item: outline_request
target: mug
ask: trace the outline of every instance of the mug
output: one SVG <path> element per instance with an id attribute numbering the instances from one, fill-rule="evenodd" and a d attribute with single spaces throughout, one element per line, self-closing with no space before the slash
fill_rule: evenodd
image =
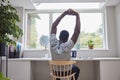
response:
<path id="1" fill-rule="evenodd" d="M 77 52 L 78 51 L 74 50 L 72 51 L 71 52 L 71 57 L 76 58 L 77 54 Z"/>

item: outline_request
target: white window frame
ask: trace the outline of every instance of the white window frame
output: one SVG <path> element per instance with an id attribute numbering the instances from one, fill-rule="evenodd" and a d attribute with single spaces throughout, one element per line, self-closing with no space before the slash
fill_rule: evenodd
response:
<path id="1" fill-rule="evenodd" d="M 104 35 L 103 44 L 103 48 L 99 50 L 107 50 L 108 48 L 108 43 L 107 32 L 107 28 L 105 24 L 105 10 L 101 9 L 102 10 L 98 9 L 85 9 L 87 10 L 80 9 L 76 9 L 76 11 L 78 11 L 80 13 L 96 13 L 100 12 L 103 13 L 102 19 L 103 23 L 102 21 L 103 25 L 103 37 Z M 51 31 L 51 26 L 53 22 L 53 13 L 61 13 L 65 11 L 64 9 L 60 10 L 39 10 L 35 11 L 31 10 L 26 10 L 26 15 L 29 13 L 48 13 L 50 15 L 49 18 L 50 19 L 49 22 L 50 27 L 49 28 Z M 27 17 L 25 23 L 26 21 L 26 25 L 24 29 L 25 29 L 25 33 L 24 40 L 25 44 L 23 45 L 25 46 L 24 49 L 27 50 L 31 50 L 26 48 L 27 38 L 26 40 L 27 36 L 27 32 L 26 34 L 27 30 L 27 26 L 26 28 L 27 24 Z M 80 50 L 81 50 L 81 49 L 80 48 Z"/>

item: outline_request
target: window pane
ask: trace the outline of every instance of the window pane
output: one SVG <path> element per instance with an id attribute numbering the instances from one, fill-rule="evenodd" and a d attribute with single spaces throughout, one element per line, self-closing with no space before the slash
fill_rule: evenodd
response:
<path id="1" fill-rule="evenodd" d="M 49 22 L 52 22 L 49 20 L 52 20 L 52 19 L 49 19 L 49 13 L 47 14 L 48 13 L 37 14 L 33 13 L 29 13 L 28 16 L 27 29 L 26 48 L 29 49 L 45 49 L 47 47 L 49 50 L 49 36 L 50 38 L 49 33 L 50 31 L 49 26 L 50 28 Z M 76 44 L 73 49 L 88 48 L 87 43 L 88 40 L 91 39 L 94 41 L 94 47 L 97 48 L 104 48 L 103 42 L 104 42 L 103 24 L 102 21 L 102 13 L 80 13 L 81 25 L 81 32 Z M 73 33 L 75 27 L 76 21 L 76 17 L 74 16 L 66 15 L 61 21 L 57 27 L 57 37 L 59 40 L 59 34 L 61 30 L 65 30 L 69 31 L 70 36 L 69 39 L 70 39 Z M 61 13 L 53 13 L 53 16 L 50 17 L 54 17 L 53 18 L 53 23 L 56 19 Z"/>
<path id="2" fill-rule="evenodd" d="M 48 47 L 49 47 L 49 14 L 32 14 L 32 13 L 28 15 L 28 19 L 27 34 L 27 48 L 30 49 L 44 49 Z"/>
<path id="3" fill-rule="evenodd" d="M 102 13 L 82 13 L 80 14 L 81 18 L 81 28 L 80 43 L 80 47 L 83 48 L 87 48 L 88 46 L 87 45 L 87 41 L 91 39 L 92 40 L 94 41 L 94 47 L 97 48 L 103 48 L 103 30 L 102 17 Z"/>
<path id="4" fill-rule="evenodd" d="M 80 13 L 81 25 L 81 32 L 78 40 L 76 44 L 73 49 L 88 48 L 87 43 L 88 40 L 91 39 L 94 41 L 94 47 L 97 48 L 103 48 L 103 30 L 102 17 L 102 13 Z M 75 16 L 65 16 L 65 19 L 64 17 L 60 23 L 59 22 L 58 28 L 57 39 L 59 36 L 59 34 L 61 30 L 65 30 L 64 29 L 69 31 L 70 37 L 69 37 L 70 39 L 72 35 L 74 30 L 75 24 L 75 22 L 76 24 L 75 19 L 76 21 Z M 53 21 L 61 14 L 59 13 L 54 13 L 53 16 Z"/>

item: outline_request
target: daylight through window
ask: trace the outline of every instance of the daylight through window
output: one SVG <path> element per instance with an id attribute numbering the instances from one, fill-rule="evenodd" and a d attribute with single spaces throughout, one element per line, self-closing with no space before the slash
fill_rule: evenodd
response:
<path id="1" fill-rule="evenodd" d="M 88 48 L 87 43 L 87 41 L 91 39 L 94 43 L 94 47 L 97 49 L 104 49 L 105 47 L 104 25 L 103 24 L 104 20 L 103 15 L 103 11 L 99 9 L 101 8 L 100 4 L 96 3 L 95 5 L 95 2 L 93 7 L 93 4 L 82 4 L 82 2 L 80 7 L 77 6 L 80 5 L 76 3 L 72 4 L 67 4 L 69 5 L 61 8 L 64 10 L 62 10 L 59 8 L 55 9 L 55 7 L 52 7 L 56 4 L 48 3 L 46 4 L 39 4 L 41 5 L 36 4 L 37 9 L 39 9 L 38 12 L 34 12 L 34 10 L 32 13 L 30 12 L 27 13 L 27 27 L 25 41 L 26 49 L 49 49 L 50 45 L 49 38 L 50 40 L 50 32 L 51 26 L 52 24 L 59 15 L 65 10 L 69 7 L 75 9 L 79 12 L 81 21 L 81 32 L 78 39 L 76 44 L 73 49 L 86 49 Z M 74 20 L 76 20 L 75 16 L 66 15 L 62 20 L 57 27 L 58 28 L 57 35 L 56 34 L 57 38 L 58 38 L 60 31 L 64 29 L 69 31 L 70 35 L 70 39 L 72 35 L 75 27 L 76 21 Z M 57 8 L 58 7 L 61 7 L 58 5 L 65 5 L 66 3 L 64 4 L 58 4 Z M 89 5 L 90 7 L 88 8 L 84 5 Z M 50 7 L 45 7 L 45 5 L 49 6 Z M 49 8 L 51 9 L 48 9 Z"/>

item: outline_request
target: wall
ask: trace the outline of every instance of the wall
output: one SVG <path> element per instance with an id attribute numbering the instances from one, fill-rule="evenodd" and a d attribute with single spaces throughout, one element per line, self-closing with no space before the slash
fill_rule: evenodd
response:
<path id="1" fill-rule="evenodd" d="M 115 15 L 116 19 L 116 32 L 117 38 L 116 36 L 117 48 L 117 53 L 119 54 L 117 54 L 120 58 L 120 48 L 119 50 L 120 46 L 120 3 L 118 4 L 117 4 L 115 8 L 116 12 L 116 17 Z"/>
<path id="2" fill-rule="evenodd" d="M 116 53 L 116 36 L 115 31 L 116 27 L 115 18 L 115 7 L 113 6 L 108 6 L 107 8 L 106 6 L 105 17 L 105 23 L 106 35 L 106 39 L 107 37 L 106 41 L 108 45 L 108 49 L 112 50 L 112 54 L 115 56 L 117 56 Z"/>
<path id="3" fill-rule="evenodd" d="M 23 35 L 24 33 L 25 20 L 25 9 L 22 7 L 16 7 L 16 9 L 21 21 L 18 23 L 18 25 L 22 30 L 23 28 Z M 24 43 L 23 40 L 24 42 L 23 38 L 19 38 L 18 41 Z"/>

